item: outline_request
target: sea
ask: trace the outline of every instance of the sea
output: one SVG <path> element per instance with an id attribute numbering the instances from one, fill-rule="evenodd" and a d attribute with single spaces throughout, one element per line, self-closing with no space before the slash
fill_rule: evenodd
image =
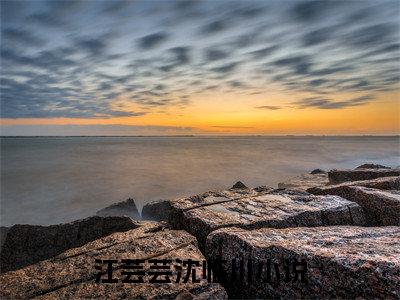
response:
<path id="1" fill-rule="evenodd" d="M 393 167 L 400 166 L 400 140 L 398 136 L 341 136 L 237 136 L 233 137 L 201 136 L 187 136 L 183 137 L 1 137 L 1 156 L 0 225 L 26 224 L 47 225 L 68 222 L 93 215 L 100 209 L 117 202 L 134 198 L 140 211 L 145 203 L 160 199 L 172 199 L 196 194 L 211 190 L 229 189 L 238 179 L 250 187 L 264 185 L 276 187 L 278 183 L 297 175 L 319 168 L 327 170 L 335 168 L 353 168 L 364 163 L 377 163 Z"/>

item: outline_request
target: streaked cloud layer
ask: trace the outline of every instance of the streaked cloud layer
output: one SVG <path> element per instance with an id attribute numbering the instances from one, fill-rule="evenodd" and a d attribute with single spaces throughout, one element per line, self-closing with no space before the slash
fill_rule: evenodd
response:
<path id="1" fill-rule="evenodd" d="M 176 113 L 194 104 L 194 99 L 203 93 L 232 94 L 232 106 L 236 94 L 252 96 L 262 93 L 266 94 L 272 89 L 293 95 L 291 100 L 285 99 L 280 103 L 249 104 L 249 109 L 267 111 L 281 111 L 288 107 L 295 109 L 337 110 L 374 103 L 377 94 L 399 89 L 400 35 L 399 23 L 400 5 L 397 1 L 32 1 L 1 1 L 1 65 L 1 118 L 61 118 L 104 119 L 126 117 L 140 117 L 155 113 L 165 113 L 172 109 Z"/>

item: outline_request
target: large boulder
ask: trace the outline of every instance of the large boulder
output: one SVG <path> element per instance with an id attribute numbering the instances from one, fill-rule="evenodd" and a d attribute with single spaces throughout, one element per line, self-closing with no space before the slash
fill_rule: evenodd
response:
<path id="1" fill-rule="evenodd" d="M 344 170 L 332 170 L 328 172 L 329 182 L 331 184 L 336 184 L 348 181 L 370 180 L 381 177 L 385 177 L 400 176 L 400 169 L 390 169 L 382 168 L 380 169 L 366 169 Z"/>
<path id="2" fill-rule="evenodd" d="M 5 272 L 17 269 L 57 255 L 68 249 L 81 246 L 91 241 L 119 231 L 125 231 L 136 228 L 140 225 L 128 217 L 99 217 L 95 216 L 86 219 L 64 224 L 47 226 L 29 225 L 15 225 L 9 228 L 3 242 L 0 255 L 1 267 L 1 272 Z"/>
<path id="3" fill-rule="evenodd" d="M 88 243 L 82 247 L 71 249 L 55 257 L 21 269 L 0 275 L 0 299 L 30 298 L 51 299 L 91 299 L 95 298 L 106 299 L 227 299 L 225 290 L 218 283 L 209 283 L 201 277 L 201 267 L 204 257 L 196 246 L 196 238 L 183 231 L 178 231 L 165 229 L 154 222 L 146 222 L 141 227 L 125 232 L 115 233 L 106 237 Z M 193 283 L 190 275 L 188 282 L 182 283 L 187 274 L 188 266 L 183 266 L 179 260 L 186 260 L 191 259 L 200 263 L 200 267 L 196 267 L 196 279 L 200 279 L 200 283 Z M 150 283 L 152 276 L 149 272 L 169 272 L 173 272 L 169 277 L 172 283 Z M 121 282 L 128 277 L 125 272 L 145 272 L 144 277 L 132 275 L 129 280 L 143 279 L 143 283 Z M 112 280 L 118 280 L 109 284 L 104 281 L 108 279 L 108 269 L 106 260 L 116 260 L 111 264 Z M 168 268 L 149 268 L 156 265 L 150 260 L 159 260 L 158 265 L 162 267 L 163 260 L 172 260 L 163 265 Z M 135 270 L 135 260 L 143 260 Z M 165 275 L 160 275 L 155 279 L 160 280 L 166 279 Z M 178 283 L 177 282 L 180 267 L 182 271 Z M 131 260 L 124 265 L 123 259 Z M 143 265 L 143 271 L 139 267 Z"/>
<path id="4" fill-rule="evenodd" d="M 246 194 L 208 193 L 187 198 L 175 200 L 171 202 L 172 207 L 169 222 L 174 228 L 183 229 L 197 237 L 201 249 L 203 249 L 207 235 L 216 229 L 235 226 L 247 229 L 253 229 L 267 227 L 280 228 L 302 226 L 321 226 L 346 224 L 351 225 L 364 225 L 364 215 L 360 206 L 355 203 L 336 196 L 314 196 L 309 194 L 292 191 L 258 192 L 248 190 Z"/>
<path id="5" fill-rule="evenodd" d="M 134 200 L 130 198 L 125 201 L 115 203 L 100 210 L 95 213 L 97 214 L 95 215 L 104 217 L 111 216 L 127 216 L 131 218 L 136 220 L 140 219 L 140 215 L 137 208 Z"/>
<path id="6" fill-rule="evenodd" d="M 250 231 L 237 228 L 226 228 L 215 231 L 207 237 L 206 254 L 207 258 L 219 262 L 217 270 L 230 298 L 305 299 L 329 299 L 333 298 L 346 299 L 400 299 L 400 227 L 368 227 L 334 226 L 330 227 L 272 229 L 266 228 Z M 307 282 L 302 282 L 302 277 Z"/>
<path id="7" fill-rule="evenodd" d="M 278 188 L 294 189 L 296 190 L 305 191 L 310 188 L 315 187 L 323 186 L 328 184 L 329 183 L 328 178 L 328 176 L 326 172 L 314 172 L 315 170 L 310 173 L 302 174 L 298 176 L 289 179 L 284 182 L 282 182 L 278 184 Z"/>
<path id="8" fill-rule="evenodd" d="M 158 200 L 160 201 L 155 201 L 145 204 L 143 207 L 141 215 L 142 219 L 148 220 L 161 221 L 167 221 L 171 210 L 170 200 Z"/>
<path id="9" fill-rule="evenodd" d="M 310 191 L 317 195 L 336 195 L 357 203 L 362 207 L 365 213 L 367 224 L 377 226 L 400 225 L 400 192 L 396 190 L 390 190 L 386 191 L 359 186 L 345 185 L 339 185 L 321 188 L 315 188 Z"/>

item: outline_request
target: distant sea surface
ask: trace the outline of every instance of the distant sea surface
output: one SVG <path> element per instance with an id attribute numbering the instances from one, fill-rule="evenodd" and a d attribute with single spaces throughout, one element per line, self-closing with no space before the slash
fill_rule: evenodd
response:
<path id="1" fill-rule="evenodd" d="M 399 137 L 285 137 L 46 137 L 24 138 L 1 138 L 1 191 L 0 222 L 2 226 L 8 226 L 16 223 L 45 225 L 71 221 L 92 215 L 98 210 L 113 203 L 130 198 L 137 200 L 140 210 L 144 203 L 154 200 L 175 198 L 208 191 L 229 188 L 239 179 L 251 187 L 262 185 L 274 186 L 288 178 L 313 169 L 353 168 L 365 162 L 378 163 L 391 166 L 400 166 Z"/>

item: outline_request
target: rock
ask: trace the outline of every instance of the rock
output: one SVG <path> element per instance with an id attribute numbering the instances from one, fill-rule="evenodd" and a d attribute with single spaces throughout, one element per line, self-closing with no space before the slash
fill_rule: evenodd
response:
<path id="1" fill-rule="evenodd" d="M 320 169 L 315 169 L 311 171 L 310 174 L 326 174 L 327 172 L 327 171 Z"/>
<path id="2" fill-rule="evenodd" d="M 323 194 L 322 191 L 327 190 L 334 188 L 338 188 L 346 186 L 360 186 L 378 189 L 383 190 L 400 190 L 400 176 L 395 176 L 393 177 L 383 177 L 369 180 L 353 181 L 344 182 L 336 185 L 330 185 L 310 188 L 306 191 L 313 194 Z"/>
<path id="3" fill-rule="evenodd" d="M 91 299 L 95 298 L 108 299 L 186 299 L 189 295 L 194 299 L 227 299 L 225 290 L 218 283 L 209 283 L 203 278 L 200 283 L 193 283 L 191 277 L 187 283 L 182 282 L 187 273 L 187 267 L 182 267 L 182 276 L 179 283 L 175 283 L 178 273 L 176 268 L 179 264 L 176 259 L 185 260 L 189 259 L 202 262 L 204 258 L 196 246 L 196 239 L 184 231 L 164 230 L 155 222 L 146 222 L 138 228 L 124 232 L 119 232 L 91 242 L 78 248 L 71 249 L 55 257 L 21 269 L 0 275 L 0 282 L 1 286 L 0 299 L 30 298 L 51 299 Z M 170 265 L 173 273 L 170 277 L 172 283 L 148 283 L 153 276 L 148 274 L 150 270 L 149 265 L 152 259 L 162 260 L 169 259 L 173 260 Z M 121 283 L 122 279 L 128 277 L 121 272 L 133 272 L 138 270 L 123 268 L 121 259 L 140 259 L 145 261 L 142 265 L 146 274 L 143 278 L 145 283 Z M 104 273 L 99 279 L 103 280 L 107 279 L 107 265 L 95 261 L 95 259 L 106 260 L 118 260 L 112 264 L 112 279 L 118 279 L 118 283 L 95 283 L 98 272 Z M 196 277 L 201 279 L 201 263 L 200 267 L 196 267 Z M 132 275 L 131 279 L 138 279 L 137 275 Z M 150 271 L 162 272 L 162 269 L 154 270 Z M 158 279 L 166 278 L 160 275 Z M 100 271 L 94 267 L 100 267 Z"/>
<path id="4" fill-rule="evenodd" d="M 247 186 L 240 181 L 238 181 L 230 188 L 233 189 L 247 189 Z"/>
<path id="5" fill-rule="evenodd" d="M 284 182 L 278 184 L 278 188 L 294 189 L 297 190 L 305 191 L 309 188 L 314 187 L 327 185 L 329 181 L 328 182 L 328 177 L 327 173 L 318 173 L 310 174 L 306 173 L 299 176 L 294 177 Z"/>
<path id="6" fill-rule="evenodd" d="M 3 245 L 6 238 L 7 234 L 9 230 L 9 227 L 0 226 L 0 251 L 1 253 L 2 245 Z"/>
<path id="7" fill-rule="evenodd" d="M 95 215 L 104 217 L 109 216 L 127 216 L 133 219 L 138 220 L 140 219 L 140 215 L 138 211 L 134 200 L 130 198 L 125 201 L 119 202 L 111 205 L 100 210 L 95 213 L 97 214 Z"/>
<path id="8" fill-rule="evenodd" d="M 356 169 L 392 169 L 389 167 L 378 164 L 367 163 L 362 165 L 361 165 L 355 168 Z"/>
<path id="9" fill-rule="evenodd" d="M 369 180 L 377 178 L 384 177 L 400 176 L 400 169 L 356 169 L 354 170 L 332 170 L 328 172 L 328 175 L 330 184 L 336 184 L 348 181 L 352 181 Z"/>
<path id="10" fill-rule="evenodd" d="M 207 193 L 187 198 L 175 200 L 171 202 L 172 207 L 169 222 L 173 228 L 186 230 L 198 238 L 200 249 L 203 249 L 207 235 L 218 228 L 235 226 L 247 229 L 253 229 L 265 227 L 282 228 L 286 227 L 307 226 L 339 225 L 343 224 L 356 225 L 364 225 L 364 216 L 361 207 L 357 204 L 336 196 L 313 196 L 303 192 L 286 193 L 287 191 L 270 193 L 258 193 L 250 189 L 247 194 Z"/>
<path id="11" fill-rule="evenodd" d="M 335 186 L 321 188 L 317 189 L 317 188 L 312 189 L 312 192 L 317 195 L 336 195 L 357 203 L 362 207 L 365 213 L 367 224 L 371 225 L 380 226 L 395 225 L 400 226 L 400 192 L 395 190 L 385 191 L 363 187 L 347 185 L 333 185 Z"/>
<path id="12" fill-rule="evenodd" d="M 223 284 L 228 292 L 230 298 L 302 299 L 306 298 L 325 299 L 337 298 L 342 299 L 400 299 L 400 227 L 368 227 L 334 226 L 328 227 L 274 229 L 266 228 L 251 231 L 235 228 L 226 228 L 215 231 L 208 236 L 206 246 L 208 259 L 226 260 L 226 264 L 221 264 L 220 271 Z M 303 268 L 307 283 L 301 282 L 301 268 Z M 232 265 L 236 265 L 236 277 L 232 278 Z M 243 278 L 240 277 L 240 259 L 243 263 Z M 289 264 L 289 277 L 287 282 L 285 268 Z M 296 266 L 298 276 L 295 282 L 295 275 L 294 266 Z M 279 271 L 280 280 L 277 279 L 276 267 Z M 267 268 L 268 263 L 271 267 L 270 273 Z M 232 264 L 232 258 L 237 260 Z M 266 277 L 269 272 L 271 277 Z"/>
<path id="13" fill-rule="evenodd" d="M 170 200 L 159 200 L 161 201 L 156 201 L 148 203 L 143 206 L 141 217 L 146 220 L 165 221 L 167 221 L 171 210 Z"/>
<path id="14" fill-rule="evenodd" d="M 68 249 L 81 246 L 91 241 L 118 231 L 125 231 L 139 227 L 138 223 L 132 220 L 128 217 L 106 217 L 104 218 L 95 216 L 86 219 L 64 224 L 47 226 L 29 225 L 15 225 L 9 228 L 8 232 L 2 247 L 0 256 L 1 266 L 1 272 L 6 272 L 20 268 L 57 255 Z"/>

